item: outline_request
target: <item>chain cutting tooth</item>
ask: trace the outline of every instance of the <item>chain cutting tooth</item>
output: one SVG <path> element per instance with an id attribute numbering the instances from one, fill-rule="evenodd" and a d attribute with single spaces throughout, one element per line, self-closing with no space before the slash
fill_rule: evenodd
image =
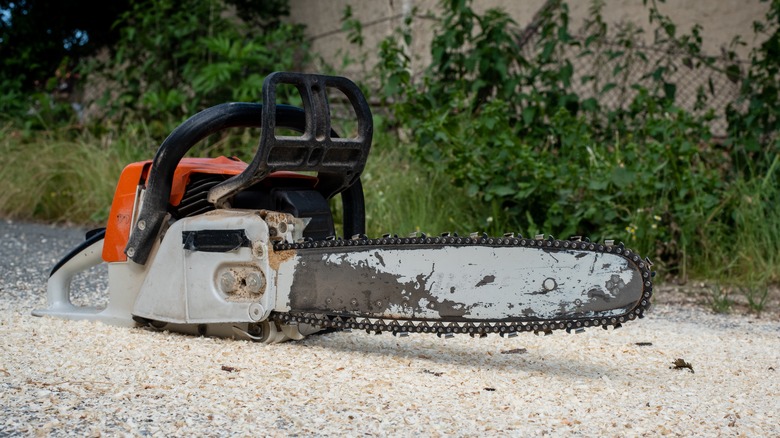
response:
<path id="1" fill-rule="evenodd" d="M 463 332 L 459 324 L 455 322 L 450 322 L 446 327 L 447 332 L 450 333 L 461 333 Z"/>

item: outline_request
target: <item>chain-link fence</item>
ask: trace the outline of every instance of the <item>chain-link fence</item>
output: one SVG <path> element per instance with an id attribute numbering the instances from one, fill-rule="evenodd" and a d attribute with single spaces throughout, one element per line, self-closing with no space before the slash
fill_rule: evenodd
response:
<path id="1" fill-rule="evenodd" d="M 746 63 L 723 55 L 716 57 L 707 56 L 701 53 L 689 53 L 670 42 L 650 46 L 643 41 L 637 27 L 629 23 L 613 23 L 609 25 L 618 30 L 612 35 L 601 37 L 595 42 L 589 42 L 586 51 L 584 47 L 589 35 L 583 30 L 572 36 L 576 40 L 561 46 L 559 62 L 568 61 L 572 66 L 574 71 L 569 91 L 576 93 L 581 102 L 593 97 L 605 113 L 618 110 L 628 110 L 641 88 L 651 90 L 664 84 L 673 88 L 675 105 L 695 115 L 705 115 L 711 112 L 710 129 L 714 137 L 725 137 L 727 131 L 726 108 L 738 98 L 741 85 L 741 73 Z M 549 0 L 540 9 L 528 25 L 516 29 L 517 42 L 521 49 L 521 55 L 527 60 L 533 60 L 541 48 L 540 28 L 561 4 L 560 0 Z M 363 31 L 384 23 L 403 20 L 407 15 L 398 14 L 361 23 Z M 376 90 L 380 85 L 377 77 L 362 71 L 355 74 L 363 84 Z M 427 26 L 431 23 L 440 24 L 441 17 L 435 15 L 412 13 L 412 19 Z M 343 27 L 310 37 L 311 41 L 347 33 Z M 416 65 L 413 74 L 414 80 L 418 80 L 425 74 L 425 65 Z M 413 65 L 420 63 L 421 54 L 410 53 Z M 371 105 L 381 106 L 383 102 L 375 98 Z M 632 39 L 629 35 L 633 27 L 637 32 Z M 430 49 L 424 44 L 416 48 Z M 664 75 L 660 80 L 658 74 Z"/>
<path id="2" fill-rule="evenodd" d="M 584 31 L 579 35 L 574 35 L 574 41 L 563 48 L 559 54 L 559 62 L 569 61 L 573 68 L 571 91 L 577 94 L 581 101 L 591 98 L 596 99 L 603 111 L 628 110 L 641 88 L 652 90 L 656 87 L 667 87 L 666 92 L 673 93 L 675 105 L 695 115 L 711 114 L 710 129 L 714 137 L 725 137 L 727 132 L 726 107 L 735 102 L 740 92 L 742 66 L 745 62 L 724 55 L 717 57 L 707 56 L 699 52 L 690 53 L 670 42 L 648 45 L 641 41 L 638 33 L 634 38 L 626 37 L 632 27 L 628 25 L 618 32 L 619 37 L 602 36 L 596 43 L 589 41 L 585 51 L 587 36 Z M 533 59 L 539 47 L 537 43 L 540 38 L 539 30 L 544 19 L 559 2 L 551 0 L 543 6 L 528 26 L 518 32 L 518 41 L 525 59 Z"/>

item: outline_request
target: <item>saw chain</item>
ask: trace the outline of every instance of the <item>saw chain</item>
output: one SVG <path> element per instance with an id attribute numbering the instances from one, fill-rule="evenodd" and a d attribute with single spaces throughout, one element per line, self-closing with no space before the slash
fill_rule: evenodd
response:
<path id="1" fill-rule="evenodd" d="M 449 337 L 459 334 L 483 337 L 491 333 L 506 337 L 516 336 L 519 332 L 532 332 L 538 334 L 549 334 L 556 330 L 578 333 L 589 327 L 618 328 L 626 321 L 642 318 L 650 306 L 654 274 L 651 261 L 640 256 L 620 243 L 608 240 L 603 243 L 594 243 L 576 236 L 568 240 L 555 239 L 551 236 L 538 235 L 533 238 L 525 238 L 508 233 L 500 237 L 491 237 L 486 234 L 471 233 L 468 237 L 445 233 L 439 236 L 414 235 L 407 237 L 386 234 L 380 238 L 370 239 L 365 236 L 354 236 L 349 239 L 301 240 L 294 243 L 278 242 L 273 245 L 274 252 L 303 251 L 318 248 L 354 247 L 359 250 L 364 249 L 396 247 L 411 249 L 416 246 L 435 247 L 458 246 L 519 247 L 537 248 L 541 251 L 574 250 L 585 252 L 617 254 L 641 271 L 643 289 L 641 298 L 628 312 L 607 318 L 570 318 L 529 321 L 440 321 L 421 319 L 407 319 L 377 318 L 323 313 L 273 312 L 270 317 L 275 323 L 288 325 L 305 324 L 325 329 L 346 330 L 364 330 L 369 333 L 379 334 L 385 332 L 398 336 L 406 336 L 411 333 L 434 333 L 441 337 Z"/>

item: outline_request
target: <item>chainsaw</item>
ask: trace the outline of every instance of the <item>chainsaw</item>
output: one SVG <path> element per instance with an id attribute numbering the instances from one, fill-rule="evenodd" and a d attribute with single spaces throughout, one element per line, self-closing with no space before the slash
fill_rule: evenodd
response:
<path id="1" fill-rule="evenodd" d="M 549 236 L 466 234 L 387 234 L 373 238 L 365 236 L 365 205 L 360 177 L 370 151 L 373 129 L 371 111 L 359 87 L 344 77 L 278 72 L 266 77 L 262 91 L 263 103 L 226 103 L 204 110 L 179 125 L 160 146 L 153 160 L 130 164 L 121 173 L 105 229 L 95 230 L 53 267 L 47 285 L 47 308 L 32 312 L 37 316 L 95 320 L 119 326 L 142 326 L 199 335 L 229 337 L 269 343 L 300 339 L 325 330 L 385 332 L 404 337 L 412 333 L 434 333 L 444 338 L 463 333 L 482 338 L 491 333 L 512 337 L 523 331 L 546 335 L 557 329 L 576 333 L 588 327 L 616 327 L 643 316 L 652 296 L 652 262 L 615 241 L 595 242 L 577 237 L 561 241 Z M 222 130 L 239 127 L 261 129 L 259 147 L 250 163 L 233 158 L 185 158 L 185 154 L 203 139 Z M 108 305 L 103 308 L 73 305 L 70 296 L 73 276 L 101 263 L 108 264 Z M 356 135 L 340 138 L 331 125 L 331 104 L 328 92 L 340 91 L 357 119 Z M 277 103 L 277 86 L 294 86 L 301 95 L 302 108 Z M 338 195 L 341 201 L 343 237 L 337 237 L 330 201 Z"/>

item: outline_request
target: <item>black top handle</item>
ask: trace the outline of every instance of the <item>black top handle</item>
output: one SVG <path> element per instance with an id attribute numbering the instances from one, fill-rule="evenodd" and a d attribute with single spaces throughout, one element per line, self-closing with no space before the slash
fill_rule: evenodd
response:
<path id="1" fill-rule="evenodd" d="M 359 178 L 364 168 L 371 143 L 373 129 L 370 111 L 364 97 L 355 84 L 345 78 L 293 73 L 275 73 L 266 78 L 263 90 L 265 105 L 248 103 L 226 103 L 209 108 L 193 116 L 176 128 L 160 146 L 152 163 L 139 216 L 133 227 L 125 252 L 130 259 L 139 264 L 145 264 L 167 214 L 172 182 L 175 169 L 188 150 L 211 134 L 234 127 L 263 127 L 259 149 L 254 158 L 245 171 L 212 188 L 208 198 L 218 207 L 227 207 L 231 197 L 277 170 L 319 170 L 317 188 L 327 199 L 341 192 L 344 209 L 344 234 L 349 235 L 365 233 L 365 213 L 363 193 Z M 331 128 L 328 102 L 325 87 L 336 87 L 347 96 L 358 117 L 358 137 L 341 140 Z M 284 105 L 275 105 L 277 83 L 291 83 L 297 87 L 303 99 L 304 109 Z M 302 137 L 276 137 L 275 127 L 291 129 L 302 133 Z"/>
<path id="2" fill-rule="evenodd" d="M 319 180 L 316 188 L 327 200 L 344 190 L 357 181 L 365 166 L 372 142 L 373 126 L 370 109 L 360 89 L 351 80 L 341 77 L 284 72 L 276 72 L 266 77 L 263 86 L 263 101 L 267 109 L 263 114 L 263 129 L 259 146 L 253 160 L 243 172 L 215 186 L 209 192 L 207 200 L 219 208 L 226 206 L 232 196 L 263 179 L 271 172 L 280 170 L 301 171 L 317 171 Z M 276 93 L 279 84 L 288 84 L 296 87 L 302 98 L 305 115 L 305 127 L 302 137 L 276 136 Z M 332 134 L 330 108 L 327 92 L 328 87 L 338 89 L 347 97 L 355 112 L 358 124 L 356 138 L 338 138 Z"/>

